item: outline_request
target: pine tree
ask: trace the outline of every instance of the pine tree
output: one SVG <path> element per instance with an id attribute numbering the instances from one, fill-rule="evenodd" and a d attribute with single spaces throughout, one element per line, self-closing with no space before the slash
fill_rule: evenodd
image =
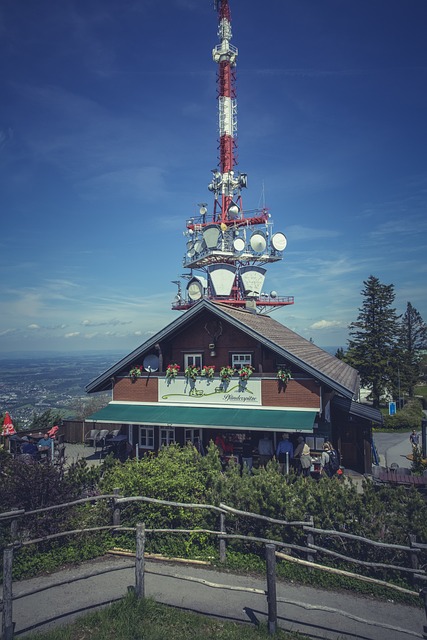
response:
<path id="1" fill-rule="evenodd" d="M 401 389 L 406 391 L 410 397 L 413 397 L 415 386 L 421 375 L 421 366 L 422 350 L 426 349 L 427 345 L 427 327 L 418 311 L 408 301 L 406 311 L 401 320 L 399 330 L 399 363 L 400 383 Z"/>
<path id="2" fill-rule="evenodd" d="M 349 346 L 345 359 L 359 371 L 362 385 L 372 389 L 373 403 L 375 407 L 379 407 L 381 395 L 390 388 L 392 380 L 397 379 L 396 354 L 396 341 L 398 334 L 398 318 L 392 305 L 395 299 L 394 286 L 381 284 L 380 280 L 372 275 L 363 283 L 365 287 L 361 293 L 364 298 L 357 320 L 349 325 L 349 333 L 351 337 L 348 342 Z"/>

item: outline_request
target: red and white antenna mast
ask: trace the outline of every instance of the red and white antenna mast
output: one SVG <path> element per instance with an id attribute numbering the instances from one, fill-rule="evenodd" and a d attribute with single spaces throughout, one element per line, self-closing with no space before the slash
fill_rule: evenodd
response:
<path id="1" fill-rule="evenodd" d="M 267 207 L 244 212 L 241 194 L 241 190 L 247 187 L 247 175 L 236 171 L 237 133 L 237 105 L 235 85 L 235 72 L 238 50 L 231 42 L 232 34 L 229 0 L 214 0 L 214 7 L 218 14 L 218 34 L 219 42 L 212 51 L 214 61 L 218 66 L 219 165 L 213 172 L 213 176 L 208 188 L 214 195 L 213 211 L 209 215 L 206 203 L 199 204 L 199 216 L 190 217 L 186 224 L 187 250 L 183 262 L 184 267 L 190 269 L 190 273 L 183 276 L 188 279 L 185 298 L 178 282 L 178 293 L 171 308 L 182 310 L 187 309 L 203 297 L 235 306 L 247 306 L 267 310 L 294 303 L 293 296 L 279 297 L 276 292 L 262 293 L 266 270 L 260 265 L 281 260 L 287 241 L 283 233 L 272 234 L 272 221 Z M 193 270 L 201 271 L 203 275 L 193 274 Z"/>

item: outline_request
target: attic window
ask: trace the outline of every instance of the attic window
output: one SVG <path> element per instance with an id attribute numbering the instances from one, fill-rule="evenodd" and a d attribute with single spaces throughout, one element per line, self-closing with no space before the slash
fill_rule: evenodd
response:
<path id="1" fill-rule="evenodd" d="M 231 357 L 231 364 L 233 368 L 238 369 L 239 369 L 244 366 L 252 366 L 252 355 L 250 354 L 232 354 Z"/>

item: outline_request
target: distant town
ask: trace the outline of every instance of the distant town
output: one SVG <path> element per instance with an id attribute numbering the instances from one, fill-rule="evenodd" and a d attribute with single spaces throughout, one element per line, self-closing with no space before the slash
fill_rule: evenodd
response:
<path id="1" fill-rule="evenodd" d="M 0 415 L 7 410 L 16 424 L 23 428 L 31 423 L 35 414 L 39 415 L 49 409 L 56 411 L 65 419 L 72 419 L 78 417 L 83 404 L 88 398 L 85 389 L 86 385 L 120 359 L 124 354 L 110 353 L 96 354 L 71 354 L 35 355 L 0 357 Z"/>

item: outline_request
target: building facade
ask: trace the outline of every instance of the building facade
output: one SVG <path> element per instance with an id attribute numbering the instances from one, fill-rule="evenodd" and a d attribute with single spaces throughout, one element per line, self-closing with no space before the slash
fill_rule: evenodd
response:
<path id="1" fill-rule="evenodd" d="M 299 435 L 303 435 L 313 451 L 319 451 L 325 439 L 330 439 L 341 452 L 343 465 L 363 473 L 371 472 L 371 424 L 381 422 L 380 412 L 357 402 L 359 391 L 359 377 L 356 370 L 290 330 L 269 316 L 203 299 L 88 385 L 88 393 L 111 390 L 111 403 L 85 420 L 88 428 L 120 428 L 138 457 L 172 443 L 184 444 L 191 441 L 203 454 L 210 441 L 215 442 L 219 436 L 228 441 L 233 458 L 239 459 L 244 435 L 251 434 L 254 443 L 267 433 L 274 447 L 285 431 L 295 444 Z M 225 377 L 224 367 L 228 367 L 231 377 Z"/>

